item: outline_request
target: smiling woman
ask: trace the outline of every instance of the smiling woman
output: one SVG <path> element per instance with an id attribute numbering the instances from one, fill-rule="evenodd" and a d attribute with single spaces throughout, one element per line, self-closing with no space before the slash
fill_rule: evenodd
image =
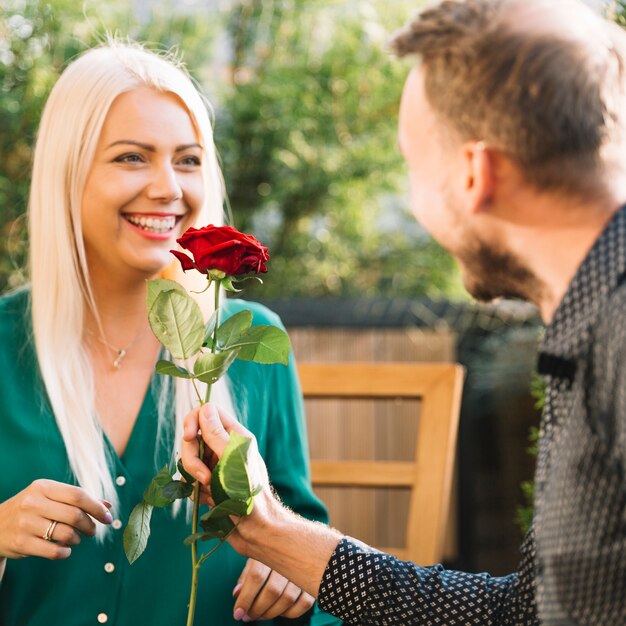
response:
<path id="1" fill-rule="evenodd" d="M 170 93 L 162 93 L 148 87 L 141 87 L 118 96 L 111 106 L 96 147 L 92 166 L 84 188 L 82 208 L 83 237 L 89 265 L 99 272 L 117 271 L 152 276 L 170 261 L 169 251 L 175 244 L 175 238 L 198 219 L 204 200 L 202 165 L 203 149 L 199 143 L 192 120 L 178 97 Z"/>
<path id="2" fill-rule="evenodd" d="M 0 365 L 5 373 L 0 380 L 0 454 L 7 461 L 0 489 L 0 622 L 5 626 L 96 623 L 172 625 L 185 623 L 190 575 L 189 550 L 182 542 L 189 530 L 184 511 L 153 516 L 151 546 L 139 562 L 130 567 L 124 556 L 121 529 L 157 469 L 175 461 L 174 442 L 180 439 L 183 418 L 194 406 L 189 381 L 178 379 L 174 388 L 153 374 L 160 351 L 158 341 L 147 329 L 146 280 L 168 273 L 190 287 L 188 277 L 168 266 L 176 240 L 190 225 L 222 224 L 223 190 L 206 102 L 178 63 L 131 44 L 113 43 L 84 53 L 66 69 L 51 93 L 42 118 L 35 155 L 29 211 L 31 286 L 0 299 Z M 302 405 L 293 361 L 286 367 L 243 363 L 232 366 L 228 377 L 213 387 L 213 398 L 232 409 L 255 433 L 276 488 L 290 506 L 311 518 L 325 520 L 327 514 L 310 489 Z M 240 618 L 272 619 L 278 616 L 297 617 L 312 608 L 313 598 L 255 561 L 242 559 L 226 546 L 201 571 L 197 612 L 203 624 L 228 625 Z M 281 322 L 262 306 L 247 304 L 255 313 L 254 324 Z M 211 315 L 214 293 L 197 295 L 205 317 Z M 333 623 L 315 609 L 311 624 Z M 241 309 L 240 303 L 226 303 L 225 318 Z"/>

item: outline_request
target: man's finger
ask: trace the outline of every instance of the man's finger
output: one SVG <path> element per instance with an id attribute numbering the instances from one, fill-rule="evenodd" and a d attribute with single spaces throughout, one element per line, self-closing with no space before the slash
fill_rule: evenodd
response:
<path id="1" fill-rule="evenodd" d="M 183 439 L 186 441 L 192 441 L 196 439 L 199 429 L 199 412 L 200 408 L 196 406 L 190 413 L 185 416 L 184 421 Z"/>
<path id="2" fill-rule="evenodd" d="M 211 451 L 213 451 L 220 459 L 231 437 L 225 429 L 216 406 L 210 403 L 202 406 L 199 411 L 200 429 L 202 438 Z"/>

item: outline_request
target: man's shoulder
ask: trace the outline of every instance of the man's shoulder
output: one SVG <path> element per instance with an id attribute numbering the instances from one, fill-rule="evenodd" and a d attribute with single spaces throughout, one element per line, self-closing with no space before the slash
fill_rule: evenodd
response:
<path id="1" fill-rule="evenodd" d="M 594 361 L 596 368 L 600 368 L 604 377 L 616 372 L 616 368 L 621 364 L 625 363 L 626 347 L 626 280 L 613 291 L 603 305 L 593 326 L 592 335 L 591 352 L 594 356 Z"/>
<path id="2" fill-rule="evenodd" d="M 611 294 L 608 299 L 605 307 L 599 313 L 598 325 L 612 328 L 617 332 L 626 334 L 626 280 L 625 278 Z"/>

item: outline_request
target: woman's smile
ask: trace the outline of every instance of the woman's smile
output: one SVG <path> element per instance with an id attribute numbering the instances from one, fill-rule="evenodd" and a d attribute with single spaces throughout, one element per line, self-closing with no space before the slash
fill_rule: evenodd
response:
<path id="1" fill-rule="evenodd" d="M 136 231 L 140 234 L 150 239 L 169 239 L 177 224 L 182 219 L 183 215 L 148 213 L 122 213 L 123 219 Z"/>

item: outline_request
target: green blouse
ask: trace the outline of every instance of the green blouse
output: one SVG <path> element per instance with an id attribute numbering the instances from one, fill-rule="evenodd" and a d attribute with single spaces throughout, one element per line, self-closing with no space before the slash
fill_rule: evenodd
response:
<path id="1" fill-rule="evenodd" d="M 9 559 L 0 588 L 0 623 L 4 626 L 81 626 L 106 623 L 121 626 L 176 626 L 185 624 L 190 581 L 190 550 L 182 541 L 190 532 L 184 511 L 174 517 L 170 509 L 153 511 L 151 539 L 144 554 L 131 566 L 127 563 L 122 546 L 122 534 L 132 507 L 141 500 L 143 492 L 156 470 L 167 462 L 169 450 L 159 449 L 155 463 L 156 428 L 155 379 L 146 395 L 126 449 L 121 459 L 111 447 L 111 456 L 120 503 L 109 537 L 102 543 L 85 538 L 67 560 L 53 561 L 40 558 Z M 28 289 L 0 298 L 0 398 L 0 455 L 3 467 L 0 488 L 0 502 L 7 500 L 39 477 L 73 483 L 64 446 L 42 386 L 31 338 Z M 285 503 L 307 518 L 326 521 L 326 511 L 310 487 L 303 405 L 293 358 L 288 367 L 236 361 L 229 370 L 230 388 L 239 418 L 254 432 L 274 486 Z M 224 544 L 201 567 L 195 625 L 222 626 L 241 623 L 234 621 L 232 591 L 246 560 Z M 225 303 L 225 316 L 231 315 L 246 307 L 253 311 L 255 323 L 282 325 L 277 316 L 259 304 L 232 300 Z M 310 622 L 316 626 L 342 623 L 318 610 Z M 215 544 L 211 542 L 200 545 L 201 553 Z"/>

